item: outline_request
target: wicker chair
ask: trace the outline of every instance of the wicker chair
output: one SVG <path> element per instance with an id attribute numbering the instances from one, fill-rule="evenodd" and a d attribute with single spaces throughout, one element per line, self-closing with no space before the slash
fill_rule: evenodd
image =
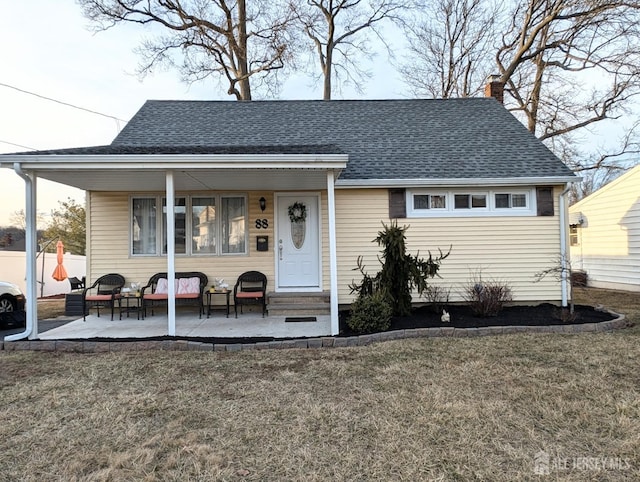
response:
<path id="1" fill-rule="evenodd" d="M 120 292 L 125 283 L 125 279 L 122 275 L 114 273 L 110 273 L 99 278 L 90 286 L 83 290 L 83 319 L 86 320 L 87 308 L 88 303 L 96 306 L 98 318 L 100 316 L 99 307 L 110 305 L 111 309 L 111 320 L 113 320 L 115 302 L 120 295 Z"/>
<path id="2" fill-rule="evenodd" d="M 253 304 L 262 305 L 262 315 L 264 318 L 266 311 L 266 294 L 267 278 L 263 273 L 255 271 L 249 271 L 240 275 L 234 288 L 234 305 L 235 317 L 237 318 L 238 305 L 242 314 L 242 305 Z"/>
<path id="3" fill-rule="evenodd" d="M 68 279 L 70 283 L 71 287 L 71 291 L 83 290 L 85 287 L 85 283 L 86 279 L 83 275 L 82 280 L 76 277 L 69 277 Z"/>

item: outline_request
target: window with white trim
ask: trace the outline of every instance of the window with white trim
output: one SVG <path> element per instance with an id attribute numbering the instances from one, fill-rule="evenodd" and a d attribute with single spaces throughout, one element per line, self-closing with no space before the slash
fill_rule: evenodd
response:
<path id="1" fill-rule="evenodd" d="M 517 193 L 502 192 L 494 194 L 495 204 L 495 209 L 528 209 L 528 198 L 527 193 Z"/>
<path id="2" fill-rule="evenodd" d="M 487 193 L 478 193 L 462 194 L 454 193 L 454 207 L 456 210 L 461 209 L 487 209 Z"/>
<path id="3" fill-rule="evenodd" d="M 578 246 L 580 245 L 579 238 L 579 225 L 575 225 L 573 223 L 570 227 L 569 232 L 570 246 Z"/>
<path id="4" fill-rule="evenodd" d="M 421 189 L 408 190 L 406 199 L 407 203 L 407 217 L 424 217 L 507 216 L 536 216 L 535 197 L 532 193 L 532 189 L 490 188 L 484 191 L 459 189 L 444 191 Z"/>
<path id="5" fill-rule="evenodd" d="M 429 194 L 425 193 L 418 193 L 413 195 L 413 209 L 416 210 L 439 209 L 447 209 L 446 197 L 446 193 L 439 193 L 437 194 L 433 193 Z"/>
<path id="6" fill-rule="evenodd" d="M 175 196 L 175 253 L 181 255 L 234 255 L 247 253 L 247 195 L 216 194 L 208 195 Z M 130 249 L 133 256 L 150 256 L 167 255 L 167 217 L 166 198 L 162 196 L 135 196 L 130 197 L 131 215 Z M 158 206 L 162 206 L 162 213 L 158 216 Z"/>

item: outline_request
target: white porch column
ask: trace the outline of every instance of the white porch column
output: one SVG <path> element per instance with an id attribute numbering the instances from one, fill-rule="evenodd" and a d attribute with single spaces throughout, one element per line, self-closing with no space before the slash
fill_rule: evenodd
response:
<path id="1" fill-rule="evenodd" d="M 337 264 L 336 232 L 335 209 L 334 172 L 330 169 L 327 173 L 328 212 L 329 238 L 330 274 L 330 301 L 331 323 L 331 334 L 336 336 L 339 332 L 338 295 Z"/>
<path id="2" fill-rule="evenodd" d="M 33 173 L 27 173 L 23 172 L 19 163 L 14 163 L 14 170 L 25 182 L 25 206 L 26 228 L 25 236 L 26 262 L 26 295 L 27 299 L 26 306 L 26 324 L 23 332 L 4 337 L 6 341 L 14 341 L 22 339 L 26 337 L 33 340 L 38 338 L 37 288 L 37 272 L 36 265 L 37 243 L 37 217 L 36 213 L 37 209 L 37 176 Z"/>
<path id="3" fill-rule="evenodd" d="M 168 336 L 176 336 L 175 299 L 176 292 L 175 287 L 175 197 L 174 178 L 173 171 L 168 170 L 166 173 L 166 194 L 167 224 L 166 228 L 167 232 L 167 270 L 168 292 L 168 306 L 167 310 L 168 316 Z"/>

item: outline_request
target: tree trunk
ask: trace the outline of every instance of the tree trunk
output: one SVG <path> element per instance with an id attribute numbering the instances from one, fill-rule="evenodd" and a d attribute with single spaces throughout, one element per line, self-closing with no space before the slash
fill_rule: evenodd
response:
<path id="1" fill-rule="evenodd" d="M 327 46 L 326 61 L 324 69 L 324 77 L 323 100 L 331 100 L 332 90 L 332 84 L 331 80 L 332 74 L 332 65 L 333 45 L 331 44 Z"/>
<path id="2" fill-rule="evenodd" d="M 333 58 L 333 51 L 335 46 L 334 42 L 335 30 L 335 17 L 330 15 L 326 17 L 328 25 L 325 62 L 323 70 L 324 77 L 323 100 L 330 100 L 332 93 L 332 80 Z"/>
<path id="3" fill-rule="evenodd" d="M 239 78 L 240 96 L 237 100 L 251 100 L 251 92 L 247 56 L 247 25 L 246 4 L 246 0 L 238 0 L 238 43 L 239 49 L 237 53 L 238 60 Z"/>

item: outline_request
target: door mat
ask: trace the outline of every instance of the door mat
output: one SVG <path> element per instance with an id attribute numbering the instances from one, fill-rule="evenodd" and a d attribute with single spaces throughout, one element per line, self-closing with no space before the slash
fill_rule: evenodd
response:
<path id="1" fill-rule="evenodd" d="M 284 322 L 315 322 L 317 321 L 316 317 L 286 317 Z"/>

